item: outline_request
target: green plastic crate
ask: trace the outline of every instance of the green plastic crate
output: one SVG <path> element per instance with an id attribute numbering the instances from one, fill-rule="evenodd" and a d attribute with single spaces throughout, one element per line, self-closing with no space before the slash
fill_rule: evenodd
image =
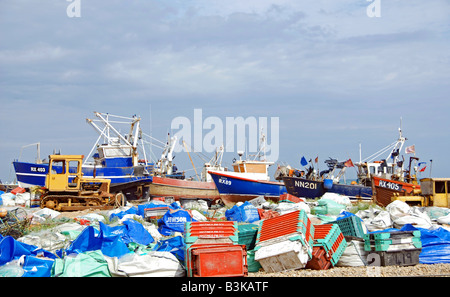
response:
<path id="1" fill-rule="evenodd" d="M 364 236 L 364 247 L 365 251 L 394 251 L 404 249 L 422 249 L 421 235 L 420 231 L 416 230 L 414 231 L 404 231 L 382 232 L 366 234 Z"/>
<path id="2" fill-rule="evenodd" d="M 255 246 L 256 241 L 256 237 L 258 230 L 258 225 L 254 224 L 243 224 L 238 226 L 238 244 L 242 245 L 246 245 L 247 250 L 253 250 Z"/>
<path id="3" fill-rule="evenodd" d="M 325 237 L 326 238 L 316 239 L 315 237 L 314 242 L 314 246 L 316 245 L 320 245 L 324 246 L 326 250 L 330 250 L 335 241 L 337 240 L 339 235 L 342 232 L 337 224 L 333 224 L 333 225 L 329 232 Z"/>
<path id="4" fill-rule="evenodd" d="M 331 222 L 330 223 L 339 225 L 340 229 L 344 236 L 351 236 L 363 238 L 364 234 L 365 234 L 363 229 L 362 226 L 361 220 L 359 217 L 355 216 L 351 216 Z"/>

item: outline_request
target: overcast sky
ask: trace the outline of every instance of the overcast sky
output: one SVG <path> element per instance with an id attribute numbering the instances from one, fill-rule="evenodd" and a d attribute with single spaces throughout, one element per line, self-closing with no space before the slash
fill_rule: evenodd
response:
<path id="1" fill-rule="evenodd" d="M 42 158 L 58 149 L 67 154 L 88 154 L 97 137 L 96 132 L 84 121 L 96 111 L 126 116 L 141 115 L 144 131 L 163 141 L 175 117 L 186 117 L 194 121 L 194 109 L 201 109 L 203 118 L 257 117 L 279 117 L 279 161 L 300 167 L 300 157 L 313 158 L 319 156 L 321 167 L 328 157 L 359 160 L 359 143 L 364 158 L 396 140 L 401 117 L 404 135 L 408 138 L 407 145 L 415 145 L 417 156 L 423 161 L 433 160 L 433 176 L 448 177 L 450 136 L 450 2 L 446 0 L 379 0 L 381 17 L 368 17 L 367 8 L 372 2 L 364 0 L 277 0 L 217 0 L 176 1 L 130 0 L 79 0 L 80 17 L 68 17 L 67 8 L 74 3 L 63 0 L 0 0 L 0 180 L 11 181 L 14 177 L 12 163 L 24 145 L 40 142 Z M 179 169 L 192 168 L 185 153 L 178 153 Z M 28 147 L 22 156 L 32 162 L 35 150 Z M 224 159 L 229 163 L 236 154 L 232 154 Z M 428 169 L 422 177 L 430 175 Z"/>

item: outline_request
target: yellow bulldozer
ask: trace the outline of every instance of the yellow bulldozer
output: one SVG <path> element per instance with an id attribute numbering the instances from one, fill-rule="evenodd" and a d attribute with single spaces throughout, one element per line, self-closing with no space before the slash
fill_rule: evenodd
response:
<path id="1" fill-rule="evenodd" d="M 412 205 L 426 206 L 430 206 L 445 207 L 450 208 L 450 178 L 424 178 L 420 180 L 421 190 L 415 190 L 412 195 L 407 195 L 403 196 L 397 194 L 392 197 L 392 201 L 396 200 L 400 200 Z"/>
<path id="2" fill-rule="evenodd" d="M 82 164 L 84 157 L 83 155 L 49 155 L 49 168 L 47 173 L 44 193 L 41 196 L 40 206 L 58 211 L 74 211 L 88 209 L 111 209 L 122 206 L 124 199 L 123 193 L 115 195 L 110 193 L 110 179 L 88 178 L 84 178 L 82 171 Z"/>

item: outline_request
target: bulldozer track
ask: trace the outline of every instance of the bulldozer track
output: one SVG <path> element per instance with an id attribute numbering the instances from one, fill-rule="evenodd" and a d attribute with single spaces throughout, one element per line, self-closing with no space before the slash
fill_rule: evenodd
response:
<path id="1" fill-rule="evenodd" d="M 89 209 L 114 209 L 118 203 L 115 198 L 105 203 L 105 201 L 100 197 L 88 197 L 72 195 L 47 195 L 41 199 L 41 208 L 45 207 L 59 211 L 71 211 Z"/>

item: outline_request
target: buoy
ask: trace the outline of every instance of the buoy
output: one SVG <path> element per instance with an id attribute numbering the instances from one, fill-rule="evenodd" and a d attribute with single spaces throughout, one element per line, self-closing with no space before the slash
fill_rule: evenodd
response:
<path id="1" fill-rule="evenodd" d="M 8 210 L 4 208 L 0 208 L 0 217 L 2 218 L 6 217 L 8 211 L 6 211 Z"/>

